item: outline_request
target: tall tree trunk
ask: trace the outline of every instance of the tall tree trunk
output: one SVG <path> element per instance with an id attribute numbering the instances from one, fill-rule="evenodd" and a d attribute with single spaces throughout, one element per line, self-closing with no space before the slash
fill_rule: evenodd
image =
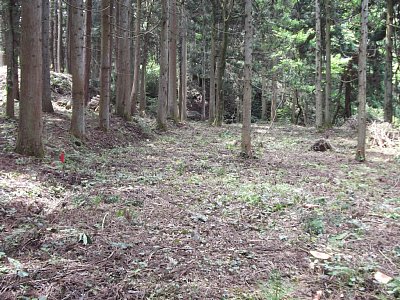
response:
<path id="1" fill-rule="evenodd" d="M 50 35 L 49 42 L 50 68 L 53 72 L 55 70 L 55 66 L 54 49 L 54 35 L 55 37 L 54 30 L 54 18 L 55 20 L 54 13 L 54 0 L 50 0 Z"/>
<path id="2" fill-rule="evenodd" d="M 53 22 L 54 30 L 53 28 L 54 33 L 53 42 L 53 46 L 54 66 L 54 70 L 56 73 L 59 69 L 58 64 L 58 50 L 57 52 L 58 44 L 58 38 L 59 40 L 58 32 L 58 28 L 59 24 L 58 17 L 59 19 L 58 12 L 59 8 L 58 4 L 58 0 L 53 0 L 54 2 L 54 7 L 53 5 L 54 13 L 54 24 Z"/>
<path id="3" fill-rule="evenodd" d="M 44 153 L 42 138 L 43 121 L 42 120 L 42 60 L 42 0 L 31 0 L 27 1 L 22 1 L 21 30 L 21 95 L 20 104 L 19 127 L 16 148 L 16 152 L 26 155 L 30 155 L 38 157 L 42 157 Z"/>
<path id="4" fill-rule="evenodd" d="M 83 55 L 84 37 L 84 9 L 83 0 L 70 0 L 71 5 L 69 10 L 70 14 L 69 19 L 71 24 L 70 35 L 71 58 L 72 88 L 72 108 L 71 129 L 71 133 L 76 137 L 82 139 L 85 137 L 85 120 L 84 87 L 84 59 Z"/>
<path id="5" fill-rule="evenodd" d="M 203 15 L 203 49 L 202 70 L 202 109 L 201 118 L 203 122 L 206 118 L 206 56 L 206 50 L 207 45 L 206 38 L 207 34 L 206 33 L 206 17 L 207 15 L 205 11 L 204 0 L 202 2 L 203 10 L 204 8 Z"/>
<path id="6" fill-rule="evenodd" d="M 271 100 L 271 113 L 270 118 L 271 116 L 271 122 L 275 122 L 276 118 L 277 109 L 278 95 L 278 91 L 277 80 L 278 82 L 277 76 L 277 72 L 275 71 L 273 71 L 271 85 L 271 91 L 272 95 Z M 277 61 L 274 57 L 272 64 L 274 66 L 278 65 L 277 64 Z"/>
<path id="7" fill-rule="evenodd" d="M 344 76 L 345 84 L 345 110 L 344 114 L 345 118 L 350 118 L 352 114 L 351 107 L 352 90 L 351 79 L 351 74 L 352 62 L 350 61 L 348 65 L 348 67 L 346 71 L 346 75 Z"/>
<path id="8" fill-rule="evenodd" d="M 226 55 L 228 43 L 228 34 L 231 9 L 232 11 L 233 1 L 231 0 L 223 0 L 222 3 L 223 32 L 222 37 L 222 41 L 220 49 L 220 53 L 218 65 L 217 90 L 218 96 L 216 125 L 221 127 L 224 117 L 224 113 L 225 107 L 223 91 L 223 77 L 225 73 L 226 61 Z"/>
<path id="9" fill-rule="evenodd" d="M 216 99 L 215 95 L 216 91 L 215 80 L 215 67 L 216 45 L 216 36 L 217 38 L 216 29 L 216 5 L 214 1 L 213 1 L 211 17 L 212 18 L 211 23 L 212 28 L 211 33 L 211 47 L 209 59 L 210 62 L 209 67 L 210 77 L 209 108 L 209 123 L 212 124 L 215 122 L 216 106 Z"/>
<path id="10" fill-rule="evenodd" d="M 262 93 L 261 97 L 262 105 L 261 119 L 264 120 L 266 120 L 267 114 L 267 84 L 266 75 L 263 75 L 262 78 Z"/>
<path id="11" fill-rule="evenodd" d="M 18 31 L 19 23 L 18 0 L 9 0 L 5 15 L 6 19 L 6 41 L 7 77 L 7 93 L 6 112 L 6 116 L 10 118 L 15 118 L 14 102 L 18 97 L 19 90 L 18 69 L 18 51 L 19 53 L 18 44 Z"/>
<path id="12" fill-rule="evenodd" d="M 167 113 L 168 91 L 168 21 L 167 23 L 168 5 L 167 0 L 161 0 L 162 13 L 161 20 L 160 45 L 160 75 L 159 82 L 158 99 L 157 122 L 157 127 L 161 130 L 167 130 Z"/>
<path id="13" fill-rule="evenodd" d="M 187 118 L 187 59 L 188 61 L 187 52 L 187 29 L 188 31 L 185 3 L 182 3 L 182 13 L 181 17 L 182 21 L 181 20 L 182 25 L 181 34 L 181 43 L 180 76 L 179 103 L 179 107 L 180 119 L 183 123 Z"/>
<path id="14" fill-rule="evenodd" d="M 100 96 L 99 119 L 99 125 L 101 130 L 105 131 L 109 131 L 110 121 L 110 115 L 109 111 L 110 105 L 110 59 L 111 25 L 110 19 L 111 19 L 111 0 L 102 0 L 101 32 L 101 64 L 100 87 Z"/>
<path id="15" fill-rule="evenodd" d="M 66 41 L 65 60 L 65 64 L 66 72 L 70 74 L 72 74 L 72 69 L 71 64 L 72 66 L 71 51 L 72 46 L 71 43 L 72 27 L 76 24 L 72 24 L 71 13 L 70 11 L 74 8 L 70 5 L 67 5 L 68 17 L 67 16 L 66 29 Z M 81 25 L 84 26 L 84 24 Z"/>
<path id="16" fill-rule="evenodd" d="M 92 25 L 92 0 L 86 0 L 85 24 L 85 38 L 84 61 L 84 97 L 86 106 L 90 100 L 90 95 L 89 91 L 90 87 L 90 70 L 92 55 L 92 45 L 91 41 Z"/>
<path id="17" fill-rule="evenodd" d="M 358 66 L 359 74 L 358 97 L 359 106 L 358 111 L 358 141 L 356 155 L 356 160 L 361 161 L 365 160 L 366 129 L 366 88 L 367 54 L 367 48 L 368 26 L 368 0 L 362 0 L 361 15 L 361 37 L 359 49 L 359 61 Z"/>
<path id="18" fill-rule="evenodd" d="M 293 94 L 292 104 L 291 113 L 291 120 L 292 124 L 297 124 L 296 110 L 299 104 L 298 97 L 298 90 L 296 87 Z"/>
<path id="19" fill-rule="evenodd" d="M 170 35 L 169 36 L 169 54 L 168 59 L 169 67 L 169 77 L 168 81 L 169 85 L 168 90 L 168 114 L 174 121 L 176 124 L 179 120 L 179 115 L 177 99 L 177 36 L 178 34 L 177 23 L 176 0 L 169 0 L 170 5 L 169 6 L 170 9 L 169 14 Z"/>
<path id="20" fill-rule="evenodd" d="M 325 32 L 326 54 L 326 76 L 325 99 L 325 106 L 324 123 L 327 128 L 331 127 L 331 118 L 330 114 L 331 98 L 332 83 L 331 76 L 331 23 L 331 0 L 325 0 L 325 5 L 326 21 Z"/>
<path id="21" fill-rule="evenodd" d="M 121 0 L 116 3 L 117 26 L 116 27 L 117 36 L 119 37 L 116 41 L 116 47 L 117 51 L 116 56 L 116 71 L 117 75 L 116 88 L 116 114 L 126 120 L 130 120 L 132 112 L 130 99 L 131 87 L 131 73 L 130 66 L 131 68 L 130 49 L 130 30 L 129 32 L 130 24 L 130 10 L 126 9 L 128 8 L 131 0 Z"/>
<path id="22" fill-rule="evenodd" d="M 145 45 L 143 48 L 143 54 L 140 73 L 140 77 L 139 102 L 139 108 L 141 118 L 146 116 L 146 79 L 147 59 L 147 49 L 146 52 L 146 57 L 144 56 L 145 54 Z"/>
<path id="23" fill-rule="evenodd" d="M 136 3 L 136 9 L 135 32 L 135 40 L 134 63 L 134 72 L 132 88 L 130 99 L 132 106 L 131 111 L 132 109 L 132 114 L 136 114 L 137 112 L 137 107 L 139 87 L 140 62 L 140 47 L 141 47 L 140 43 L 141 39 L 140 35 L 141 13 L 141 0 L 137 0 Z"/>
<path id="24" fill-rule="evenodd" d="M 141 72 L 140 73 L 141 77 L 140 80 L 139 103 L 139 111 L 141 112 L 141 116 L 143 117 L 147 114 L 145 113 L 146 109 L 146 73 L 148 57 L 148 43 L 147 41 L 149 37 L 150 24 L 150 20 L 152 12 L 153 4 L 155 2 L 151 2 L 151 3 L 147 8 L 148 10 L 145 22 L 146 22 L 145 35 L 144 33 L 143 37 L 142 64 Z"/>
<path id="25" fill-rule="evenodd" d="M 57 31 L 58 29 L 57 37 L 58 35 L 57 42 L 57 60 L 56 67 L 57 65 L 56 72 L 60 73 L 64 71 L 63 56 L 63 25 L 62 4 L 62 0 L 54 0 L 58 2 L 58 19 L 57 17 L 58 22 Z"/>
<path id="26" fill-rule="evenodd" d="M 315 85 L 316 103 L 316 127 L 321 128 L 323 124 L 323 113 L 322 90 L 322 54 L 321 31 L 321 21 L 320 4 L 320 0 L 315 0 L 316 22 L 316 81 Z"/>
<path id="27" fill-rule="evenodd" d="M 50 41 L 49 37 L 50 29 L 50 21 L 49 19 L 50 15 L 50 11 L 49 0 L 42 0 L 42 20 L 43 18 L 42 25 L 42 46 L 43 64 L 42 68 L 43 74 L 42 82 L 43 86 L 42 99 L 42 106 L 43 112 L 53 113 L 54 110 L 51 99 L 50 78 L 50 56 L 49 45 Z"/>
<path id="28" fill-rule="evenodd" d="M 241 148 L 242 154 L 246 157 L 252 157 L 251 140 L 251 113 L 252 91 L 251 81 L 252 73 L 252 41 L 253 37 L 252 18 L 252 0 L 245 0 L 245 28 L 244 51 L 245 60 L 244 65 L 244 80 L 243 103 L 243 114 L 242 137 Z"/>
<path id="29" fill-rule="evenodd" d="M 393 82 L 392 84 L 393 76 L 393 16 L 394 12 L 393 5 L 393 0 L 386 0 L 387 7 L 386 30 L 386 37 L 385 44 L 386 48 L 385 65 L 385 78 L 384 80 L 385 84 L 384 107 L 384 118 L 385 122 L 391 123 L 393 119 Z"/>

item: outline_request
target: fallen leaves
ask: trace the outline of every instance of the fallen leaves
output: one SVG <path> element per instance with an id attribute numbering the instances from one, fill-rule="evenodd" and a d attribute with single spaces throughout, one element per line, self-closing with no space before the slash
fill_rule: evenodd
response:
<path id="1" fill-rule="evenodd" d="M 318 259 L 326 260 L 332 257 L 330 256 L 332 255 L 330 255 L 326 253 L 315 251 L 311 250 L 310 253 L 312 256 Z"/>
<path id="2" fill-rule="evenodd" d="M 311 300 L 320 300 L 323 294 L 323 292 L 319 290 L 320 291 L 317 291 L 313 297 L 313 299 Z"/>
<path id="3" fill-rule="evenodd" d="M 374 279 L 380 283 L 381 284 L 386 284 L 390 282 L 393 278 L 379 271 L 377 271 L 374 275 Z"/>

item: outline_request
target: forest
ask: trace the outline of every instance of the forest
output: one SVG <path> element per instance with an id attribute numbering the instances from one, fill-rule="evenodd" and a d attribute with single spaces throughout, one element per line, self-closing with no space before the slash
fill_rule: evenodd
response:
<path id="1" fill-rule="evenodd" d="M 395 300 L 400 296 L 400 0 L 101 0 L 1 0 L 0 5 L 0 299 L 48 300 L 55 299 L 166 299 L 287 300 Z"/>

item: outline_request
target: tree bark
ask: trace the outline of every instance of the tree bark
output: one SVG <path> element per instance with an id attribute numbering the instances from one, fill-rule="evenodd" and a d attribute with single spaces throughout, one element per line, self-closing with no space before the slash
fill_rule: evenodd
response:
<path id="1" fill-rule="evenodd" d="M 132 113 L 130 96 L 131 90 L 131 79 L 130 38 L 130 34 L 129 30 L 130 26 L 130 10 L 128 9 L 131 0 L 122 0 L 117 2 L 116 6 L 117 24 L 116 30 L 118 38 L 116 41 L 116 47 L 117 51 L 116 56 L 116 71 L 117 75 L 116 88 L 116 114 L 121 117 L 129 121 L 131 118 Z"/>
<path id="2" fill-rule="evenodd" d="M 62 4 L 62 0 L 54 0 L 58 2 L 58 24 L 57 28 L 58 32 L 57 37 L 58 35 L 57 42 L 57 62 L 56 67 L 57 65 L 56 72 L 60 73 L 64 71 L 64 65 L 63 60 L 64 62 L 63 55 L 63 25 Z"/>
<path id="3" fill-rule="evenodd" d="M 366 128 L 366 79 L 367 67 L 366 69 L 367 61 L 367 52 L 368 24 L 368 0 L 363 0 L 361 10 L 361 37 L 359 49 L 359 57 L 358 70 L 359 74 L 358 95 L 359 108 L 358 109 L 358 141 L 356 155 L 356 160 L 361 161 L 365 161 Z"/>
<path id="4" fill-rule="evenodd" d="M 211 47 L 209 59 L 210 61 L 209 67 L 210 77 L 209 108 L 209 123 L 212 124 L 215 122 L 216 106 L 216 99 L 215 92 L 216 94 L 215 77 L 215 67 L 216 45 L 216 6 L 214 0 L 212 3 L 211 24 L 212 28 L 211 33 Z"/>
<path id="5" fill-rule="evenodd" d="M 315 0 L 316 22 L 316 81 L 315 85 L 316 103 L 316 126 L 319 130 L 323 125 L 323 113 L 322 90 L 322 61 L 321 26 L 320 0 Z"/>
<path id="6" fill-rule="evenodd" d="M 134 63 L 134 73 L 133 78 L 132 89 L 130 97 L 130 101 L 132 104 L 132 114 L 136 114 L 137 112 L 138 95 L 139 89 L 139 85 L 140 63 L 140 47 L 141 47 L 140 43 L 141 39 L 140 35 L 141 13 L 141 0 L 136 0 L 136 9 L 135 32 L 135 40 Z"/>
<path id="7" fill-rule="evenodd" d="M 271 118 L 271 122 L 275 122 L 276 118 L 277 107 L 278 97 L 278 91 L 277 80 L 278 82 L 277 76 L 277 72 L 275 71 L 273 71 L 271 85 L 271 91 L 272 95 L 271 100 L 271 112 L 270 116 Z M 277 60 L 274 58 L 272 63 L 273 67 L 277 65 Z"/>
<path id="8" fill-rule="evenodd" d="M 42 115 L 42 58 L 42 0 L 32 0 L 28 1 L 22 1 L 21 30 L 21 94 L 20 105 L 19 126 L 16 147 L 16 152 L 25 155 L 40 157 L 44 157 L 44 151 L 42 139 L 42 130 L 43 126 Z"/>
<path id="9" fill-rule="evenodd" d="M 326 25 L 325 30 L 326 55 L 326 77 L 325 96 L 324 125 L 328 128 L 332 126 L 330 113 L 331 99 L 332 82 L 331 77 L 331 24 L 331 0 L 325 0 Z"/>
<path id="10" fill-rule="evenodd" d="M 206 19 L 207 13 L 206 15 L 204 4 L 204 0 L 202 1 L 203 11 L 203 49 L 202 70 L 202 107 L 201 118 L 203 122 L 206 118 L 206 49 L 207 45 L 206 38 L 207 34 L 206 33 Z"/>
<path id="11" fill-rule="evenodd" d="M 58 0 L 53 0 L 54 2 L 54 7 L 53 5 L 54 13 L 54 20 L 53 27 L 54 25 L 53 33 L 54 31 L 53 42 L 53 48 L 54 66 L 54 70 L 56 73 L 59 69 L 58 64 L 58 43 L 59 35 L 58 28 L 59 24 L 58 17 L 59 19 L 58 12 L 59 8 L 58 4 Z"/>
<path id="12" fill-rule="evenodd" d="M 143 54 L 141 66 L 140 75 L 140 80 L 139 99 L 139 108 L 141 118 L 146 116 L 146 79 L 147 59 L 147 49 L 146 52 L 146 57 L 144 56 L 145 54 L 145 49 L 143 49 Z"/>
<path id="13" fill-rule="evenodd" d="M 162 13 L 161 20 L 160 45 L 160 74 L 159 83 L 158 98 L 157 121 L 157 127 L 161 130 L 167 130 L 167 113 L 168 91 L 168 27 L 167 16 L 168 12 L 167 5 L 168 5 L 167 0 L 161 0 Z"/>
<path id="14" fill-rule="evenodd" d="M 292 103 L 291 114 L 291 120 L 292 124 L 297 124 L 297 120 L 298 118 L 296 116 L 296 110 L 299 104 L 298 97 L 298 89 L 295 88 L 293 95 Z"/>
<path id="15" fill-rule="evenodd" d="M 18 0 L 8 0 L 8 6 L 5 13 L 6 23 L 6 46 L 7 80 L 7 91 L 6 112 L 6 116 L 10 118 L 15 118 L 15 112 L 14 105 L 15 99 L 18 99 L 19 88 L 18 71 L 18 51 L 19 53 L 18 44 L 19 37 L 18 32 L 19 23 Z"/>
<path id="16" fill-rule="evenodd" d="M 83 13 L 84 9 L 83 0 L 70 0 L 71 5 L 69 11 L 70 12 L 69 19 L 71 24 L 70 35 L 71 59 L 72 89 L 72 107 L 71 130 L 72 135 L 81 139 L 85 138 L 85 120 L 84 87 L 84 59 L 83 55 L 84 37 L 84 17 Z"/>
<path id="17" fill-rule="evenodd" d="M 43 112 L 54 113 L 54 110 L 51 99 L 50 78 L 50 52 L 49 45 L 50 41 L 49 37 L 50 29 L 50 21 L 49 19 L 50 15 L 50 11 L 49 0 L 42 0 L 42 45 L 43 65 L 42 69 L 43 73 L 42 83 L 43 85 L 42 100 L 42 106 Z"/>
<path id="18" fill-rule="evenodd" d="M 262 78 L 262 93 L 261 97 L 262 105 L 261 119 L 264 120 L 266 120 L 267 116 L 267 84 L 266 75 L 263 75 Z"/>
<path id="19" fill-rule="evenodd" d="M 352 90 L 351 79 L 352 81 L 351 71 L 352 67 L 352 63 L 353 62 L 349 61 L 348 66 L 345 72 L 346 72 L 345 77 L 344 75 L 345 85 L 345 110 L 344 114 L 345 118 L 350 118 L 352 115 L 351 106 Z"/>
<path id="20" fill-rule="evenodd" d="M 67 5 L 68 17 L 67 16 L 66 29 L 66 48 L 64 54 L 65 52 L 65 67 L 66 73 L 72 74 L 72 70 L 71 68 L 72 62 L 71 53 L 72 49 L 71 40 L 71 35 L 75 33 L 70 32 L 73 31 L 72 28 L 76 24 L 72 24 L 71 11 L 73 9 L 72 5 Z M 84 26 L 83 22 L 81 26 Z M 72 2 L 69 3 L 72 4 Z"/>
<path id="21" fill-rule="evenodd" d="M 169 117 L 173 119 L 176 124 L 179 120 L 179 115 L 177 99 L 177 36 L 178 34 L 177 23 L 176 0 L 169 0 L 170 5 L 169 6 L 169 23 L 170 27 L 169 44 L 169 54 L 168 58 L 169 68 L 169 77 L 168 81 L 169 85 L 168 90 L 168 113 Z"/>
<path id="22" fill-rule="evenodd" d="M 226 55 L 228 43 L 228 34 L 231 9 L 232 11 L 233 1 L 231 0 L 222 0 L 222 10 L 223 28 L 222 41 L 220 49 L 219 64 L 217 72 L 218 72 L 217 83 L 217 92 L 218 94 L 216 124 L 217 126 L 221 126 L 224 118 L 224 114 L 225 106 L 223 94 L 223 77 L 225 72 L 226 62 Z"/>
<path id="23" fill-rule="evenodd" d="M 109 111 L 110 105 L 110 59 L 111 25 L 110 21 L 111 15 L 111 0 L 102 0 L 101 32 L 101 63 L 100 86 L 100 94 L 99 117 L 99 123 L 100 129 L 104 131 L 108 131 L 110 124 L 110 115 Z"/>
<path id="24" fill-rule="evenodd" d="M 50 12 L 50 25 L 49 23 L 50 29 L 49 45 L 50 65 L 50 70 L 54 71 L 55 69 L 54 47 L 54 35 L 55 37 L 54 30 L 54 4 L 55 0 L 50 0 L 50 8 L 49 6 Z"/>
<path id="25" fill-rule="evenodd" d="M 252 157 L 251 140 L 251 111 L 252 89 L 251 83 L 252 69 L 252 41 L 253 37 L 252 16 L 252 0 L 245 0 L 245 28 L 244 51 L 245 60 L 244 65 L 244 80 L 243 103 L 243 116 L 242 135 L 241 150 L 243 155 L 248 158 Z"/>
<path id="26" fill-rule="evenodd" d="M 85 105 L 89 104 L 90 98 L 90 76 L 91 72 L 90 65 L 91 67 L 92 49 L 91 37 L 92 29 L 92 0 L 86 0 L 85 21 L 85 38 L 84 61 L 84 93 Z"/>
<path id="27" fill-rule="evenodd" d="M 384 107 L 384 118 L 385 122 L 391 123 L 393 120 L 393 82 L 392 84 L 393 76 L 393 14 L 394 16 L 393 0 L 386 0 L 387 7 L 386 30 L 386 37 L 385 44 L 386 48 L 385 63 L 385 76 L 384 80 L 385 84 Z"/>
<path id="28" fill-rule="evenodd" d="M 181 53 L 180 76 L 179 103 L 179 107 L 180 119 L 183 123 L 187 118 L 187 59 L 188 61 L 187 52 L 187 20 L 185 4 L 182 2 L 182 17 L 181 15 L 182 20 L 181 41 Z"/>

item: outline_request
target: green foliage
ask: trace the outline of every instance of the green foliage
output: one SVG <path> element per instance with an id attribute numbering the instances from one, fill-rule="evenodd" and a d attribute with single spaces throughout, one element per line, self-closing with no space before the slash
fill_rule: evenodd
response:
<path id="1" fill-rule="evenodd" d="M 274 300 L 282 300 L 287 299 L 287 296 L 290 291 L 291 290 L 283 280 L 278 270 L 273 270 L 271 273 L 270 278 L 267 283 L 265 287 L 262 289 L 262 293 L 263 299 Z"/>
<path id="2" fill-rule="evenodd" d="M 389 294 L 394 296 L 397 300 L 398 299 L 400 298 L 400 277 L 398 277 L 392 280 L 392 281 L 388 283 L 388 292 Z"/>
<path id="3" fill-rule="evenodd" d="M 319 235 L 325 233 L 325 223 L 323 219 L 318 215 L 313 215 L 315 216 L 311 216 L 305 219 L 304 224 L 303 222 L 304 229 L 306 232 L 312 235 Z"/>
<path id="4" fill-rule="evenodd" d="M 154 61 L 154 59 L 151 59 L 148 64 L 146 70 L 146 95 L 150 97 L 151 98 L 157 98 L 158 94 L 158 82 L 160 69 L 159 64 Z"/>

